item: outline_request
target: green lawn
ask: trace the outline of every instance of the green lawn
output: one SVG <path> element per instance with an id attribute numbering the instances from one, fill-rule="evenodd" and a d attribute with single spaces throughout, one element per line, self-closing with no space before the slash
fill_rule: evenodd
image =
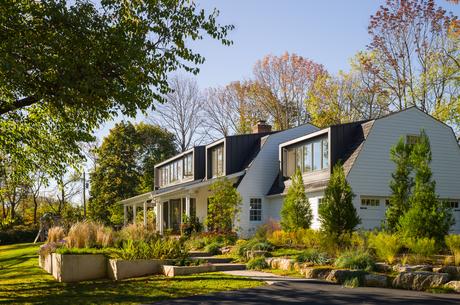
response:
<path id="1" fill-rule="evenodd" d="M 38 267 L 37 245 L 29 244 L 15 244 L 17 245 L 0 246 L 0 304 L 125 304 L 132 304 L 153 302 L 164 299 L 216 292 L 220 291 L 256 287 L 264 284 L 261 282 L 245 278 L 216 273 L 201 274 L 193 276 L 184 276 L 172 278 L 167 278 L 163 276 L 151 276 L 116 282 L 105 280 L 92 281 L 70 284 L 56 282 L 53 277 Z"/>

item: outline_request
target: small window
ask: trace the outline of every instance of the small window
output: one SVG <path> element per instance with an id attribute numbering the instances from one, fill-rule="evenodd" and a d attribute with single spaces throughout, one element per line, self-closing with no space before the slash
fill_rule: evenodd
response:
<path id="1" fill-rule="evenodd" d="M 216 177 L 221 176 L 224 174 L 224 162 L 223 149 L 223 145 L 221 145 L 211 149 L 211 157 L 212 166 L 211 164 L 212 170 L 212 177 Z"/>
<path id="2" fill-rule="evenodd" d="M 385 199 L 385 205 L 387 208 L 390 204 L 390 199 Z"/>
<path id="3" fill-rule="evenodd" d="M 459 207 L 459 201 L 449 200 L 445 201 L 444 200 L 444 205 L 448 208 L 454 209 L 458 209 Z"/>
<path id="4" fill-rule="evenodd" d="M 419 141 L 420 137 L 419 135 L 406 135 L 406 143 L 410 145 L 414 145 Z"/>
<path id="5" fill-rule="evenodd" d="M 369 207 L 376 206 L 380 206 L 380 199 L 374 198 L 361 198 L 361 205 L 364 206 L 371 206 Z"/>
<path id="6" fill-rule="evenodd" d="M 262 219 L 262 202 L 261 198 L 251 198 L 250 201 L 250 221 L 261 221 Z"/>
<path id="7" fill-rule="evenodd" d="M 322 198 L 318 198 L 318 206 L 322 204 L 324 201 L 324 197 L 320 197 Z"/>

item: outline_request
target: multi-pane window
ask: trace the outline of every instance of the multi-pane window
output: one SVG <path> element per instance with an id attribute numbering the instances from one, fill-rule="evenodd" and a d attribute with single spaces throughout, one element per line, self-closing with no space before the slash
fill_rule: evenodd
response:
<path id="1" fill-rule="evenodd" d="M 459 208 L 459 201 L 447 200 L 448 201 L 444 201 L 444 205 L 448 208 L 457 209 Z"/>
<path id="2" fill-rule="evenodd" d="M 329 159 L 328 142 L 327 138 L 324 138 L 305 143 L 295 148 L 295 162 L 296 168 L 298 168 L 304 173 L 318 170 L 327 169 L 329 166 Z"/>
<path id="3" fill-rule="evenodd" d="M 361 205 L 364 206 L 380 206 L 380 199 L 376 198 L 361 198 Z"/>
<path id="4" fill-rule="evenodd" d="M 211 154 L 212 160 L 211 159 L 212 165 L 212 175 L 213 177 L 222 176 L 224 172 L 224 166 L 223 145 L 221 145 L 216 147 L 211 150 Z"/>
<path id="5" fill-rule="evenodd" d="M 250 198 L 250 211 L 249 218 L 250 216 L 250 221 L 261 221 L 262 219 L 262 202 L 261 198 Z"/>
<path id="6" fill-rule="evenodd" d="M 193 154 L 189 154 L 184 157 L 184 176 L 188 177 L 193 175 Z"/>

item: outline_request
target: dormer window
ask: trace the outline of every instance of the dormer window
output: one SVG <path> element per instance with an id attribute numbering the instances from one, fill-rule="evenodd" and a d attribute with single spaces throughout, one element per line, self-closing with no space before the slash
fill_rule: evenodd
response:
<path id="1" fill-rule="evenodd" d="M 211 149 L 211 159 L 212 165 L 211 163 L 212 169 L 212 177 L 216 177 L 221 176 L 224 174 L 224 148 L 223 144 L 218 146 Z"/>
<path id="2" fill-rule="evenodd" d="M 189 154 L 185 156 L 183 161 L 184 163 L 184 177 L 189 177 L 193 175 L 193 154 L 189 153 L 191 154 Z"/>
<path id="3" fill-rule="evenodd" d="M 316 139 L 305 142 L 293 148 L 294 152 L 295 164 L 295 168 L 300 169 L 302 173 L 306 173 L 325 169 L 329 168 L 329 146 L 327 137 L 320 139 Z M 288 151 L 288 160 L 290 154 Z"/>

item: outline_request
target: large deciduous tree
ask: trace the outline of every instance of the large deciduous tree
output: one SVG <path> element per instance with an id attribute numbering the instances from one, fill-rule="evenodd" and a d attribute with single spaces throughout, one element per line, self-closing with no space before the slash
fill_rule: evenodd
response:
<path id="1" fill-rule="evenodd" d="M 175 75 L 171 80 L 170 85 L 173 90 L 166 95 L 166 104 L 158 106 L 156 110 L 157 114 L 152 120 L 165 127 L 175 135 L 176 144 L 181 152 L 185 151 L 199 142 L 202 137 L 203 118 L 202 111 L 203 99 L 195 79 Z"/>
<path id="2" fill-rule="evenodd" d="M 95 168 L 90 174 L 91 182 L 89 208 L 89 215 L 93 219 L 113 224 L 122 224 L 122 207 L 116 202 L 136 195 L 142 192 L 153 190 L 154 173 L 153 168 L 155 164 L 175 154 L 174 136 L 160 127 L 144 124 L 134 125 L 130 123 L 122 122 L 115 126 L 96 151 L 98 157 Z"/>
<path id="3" fill-rule="evenodd" d="M 460 52 L 458 46 L 452 47 L 453 42 L 449 37 L 449 30 L 456 20 L 453 15 L 449 14 L 432 0 L 387 0 L 371 18 L 368 29 L 371 37 L 371 42 L 367 49 L 374 54 L 373 59 L 363 62 L 367 70 L 374 74 L 388 94 L 393 107 L 399 110 L 414 105 L 442 120 L 448 122 L 456 121 L 459 116 L 455 114 L 458 109 L 458 86 L 455 82 L 459 72 L 458 67 L 453 68 L 454 60 Z"/>
<path id="4" fill-rule="evenodd" d="M 204 58 L 190 48 L 191 42 L 209 36 L 227 45 L 232 43 L 225 38 L 233 26 L 219 25 L 217 19 L 219 12 L 215 10 L 209 14 L 198 8 L 194 1 L 182 0 L 137 1 L 103 0 L 97 6 L 90 1 L 43 0 L 39 1 L 26 0 L 16 1 L 7 0 L 0 2 L 0 153 L 7 153 L 23 166 L 45 169 L 56 177 L 62 174 L 66 164 L 72 164 L 82 158 L 77 142 L 91 140 L 90 134 L 101 122 L 111 119 L 118 113 L 133 117 L 138 110 L 145 111 L 154 106 L 155 101 L 164 101 L 164 95 L 171 92 L 167 74 L 180 68 L 196 74 Z"/>
<path id="5" fill-rule="evenodd" d="M 252 132 L 252 127 L 256 121 L 264 116 L 256 106 L 250 95 L 251 86 L 251 82 L 241 82 L 233 82 L 222 88 L 209 88 L 206 93 L 205 106 L 204 111 L 206 115 L 204 122 L 204 126 L 209 129 L 211 137 L 218 137 L 227 136 L 235 134 L 246 134 Z"/>
<path id="6" fill-rule="evenodd" d="M 254 65 L 254 81 L 252 86 L 251 95 L 258 105 L 258 106 L 267 116 L 277 130 L 281 130 L 300 125 L 309 121 L 310 115 L 305 106 L 305 101 L 316 79 L 321 76 L 327 73 L 322 65 L 316 63 L 311 60 L 295 54 L 290 54 L 286 52 L 281 56 L 268 55 Z"/>

